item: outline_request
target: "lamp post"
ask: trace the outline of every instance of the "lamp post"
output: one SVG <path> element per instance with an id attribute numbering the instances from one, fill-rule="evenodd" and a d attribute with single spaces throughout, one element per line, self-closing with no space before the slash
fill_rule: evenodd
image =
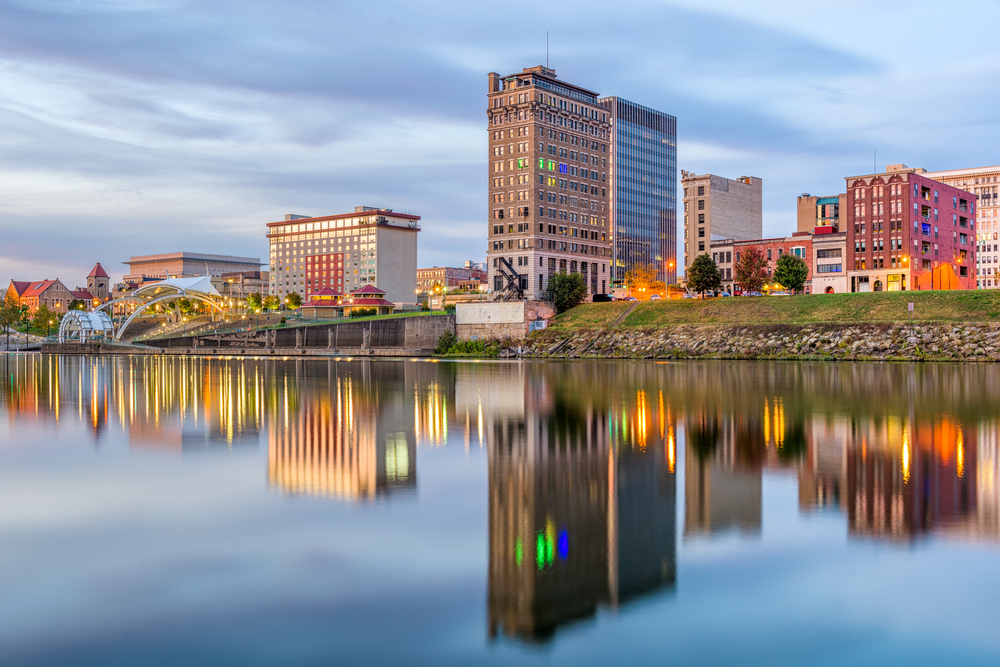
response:
<path id="1" fill-rule="evenodd" d="M 47 323 L 46 339 L 47 338 L 48 338 L 50 334 L 50 329 L 51 325 L 55 322 L 51 318 Z"/>

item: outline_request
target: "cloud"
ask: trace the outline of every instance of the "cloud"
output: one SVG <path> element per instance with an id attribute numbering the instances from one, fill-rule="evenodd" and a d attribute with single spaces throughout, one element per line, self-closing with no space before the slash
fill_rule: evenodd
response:
<path id="1" fill-rule="evenodd" d="M 868 171 L 873 148 L 890 161 L 944 169 L 996 162 L 990 147 L 1000 144 L 1000 132 L 990 115 L 999 95 L 980 86 L 997 68 L 969 45 L 962 69 L 953 68 L 953 52 L 912 55 L 911 32 L 935 19 L 916 15 L 893 19 L 899 12 L 867 7 L 866 18 L 883 22 L 881 49 L 848 13 L 776 2 L 748 6 L 726 0 L 711 11 L 649 0 L 603 8 L 562 2 L 531 9 L 531 21 L 501 23 L 489 8 L 453 1 L 428 4 L 165 0 L 81 2 L 0 1 L 0 277 L 35 278 L 36 269 L 57 267 L 64 281 L 84 276 L 95 260 L 114 267 L 131 255 L 179 249 L 265 257 L 264 223 L 288 213 L 331 214 L 361 204 L 386 206 L 423 215 L 419 263 L 444 265 L 484 256 L 486 245 L 486 133 L 484 107 L 487 71 L 508 72 L 545 61 L 545 29 L 549 29 L 552 62 L 561 78 L 677 115 L 679 168 L 731 176 L 751 174 L 764 178 L 766 230 L 789 231 L 794 225 L 794 196 L 803 191 L 836 191 L 851 172 Z"/>

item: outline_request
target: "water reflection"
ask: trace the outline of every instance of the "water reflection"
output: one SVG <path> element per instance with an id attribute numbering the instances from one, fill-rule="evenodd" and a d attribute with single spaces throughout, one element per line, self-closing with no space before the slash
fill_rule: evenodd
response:
<path id="1" fill-rule="evenodd" d="M 561 624 L 593 615 L 600 604 L 617 605 L 673 584 L 675 579 L 675 474 L 669 463 L 667 434 L 674 435 L 661 399 L 658 410 L 652 409 L 643 390 L 625 396 L 579 391 L 594 369 L 582 365 L 549 367 L 541 366 L 483 365 L 459 368 L 459 381 L 471 387 L 489 387 L 477 397 L 488 405 L 484 427 L 488 438 L 489 500 L 488 619 L 490 636 L 502 633 L 533 641 L 549 639 Z"/>
<path id="2" fill-rule="evenodd" d="M 1000 369 L 994 366 L 706 363 L 443 363 L 396 361 L 105 357 L 99 358 L 23 356 L 5 358 L 6 380 L 0 388 L 0 408 L 13 429 L 42 425 L 82 427 L 97 445 L 118 433 L 130 448 L 175 450 L 184 456 L 194 449 L 266 445 L 266 483 L 275 493 L 353 502 L 414 496 L 419 458 L 441 447 L 461 447 L 486 459 L 488 507 L 487 634 L 546 642 L 563 626 L 651 594 L 672 592 L 677 582 L 677 551 L 685 542 L 734 535 L 759 540 L 765 519 L 761 498 L 773 471 L 798 480 L 798 511 L 842 516 L 843 531 L 851 538 L 904 544 L 920 539 L 1000 541 L 998 419 L 993 397 L 1000 391 Z M 682 508 L 677 508 L 678 476 L 683 480 Z"/>

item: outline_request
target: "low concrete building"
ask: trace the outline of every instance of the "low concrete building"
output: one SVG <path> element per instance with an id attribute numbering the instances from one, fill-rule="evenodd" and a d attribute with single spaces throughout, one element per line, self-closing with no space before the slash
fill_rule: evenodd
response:
<path id="1" fill-rule="evenodd" d="M 845 262 L 847 251 L 847 231 L 836 232 L 830 227 L 818 227 L 812 237 L 812 279 L 811 290 L 813 294 L 828 293 L 844 293 L 849 291 L 848 271 Z"/>
<path id="2" fill-rule="evenodd" d="M 508 338 L 520 339 L 527 335 L 532 324 L 539 321 L 546 322 L 555 316 L 555 307 L 548 301 L 518 301 L 516 302 L 478 302 L 460 303 L 456 305 L 456 334 L 460 340 L 472 340 L 483 339 L 492 340 Z"/>
<path id="3" fill-rule="evenodd" d="M 142 256 L 132 256 L 129 261 L 123 263 L 129 266 L 129 273 L 123 278 L 124 282 L 142 283 L 144 278 L 163 279 L 170 277 L 190 277 L 207 275 L 220 278 L 223 274 L 260 271 L 261 263 L 259 258 L 187 252 L 176 252 Z"/>

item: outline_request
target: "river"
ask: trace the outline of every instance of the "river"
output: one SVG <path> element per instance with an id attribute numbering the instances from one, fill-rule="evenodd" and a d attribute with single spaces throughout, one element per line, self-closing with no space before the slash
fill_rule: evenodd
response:
<path id="1" fill-rule="evenodd" d="M 948 364 L 693 362 L 462 362 L 415 360 L 311 360 L 9 355 L 0 363 L 0 661 L 4 665 L 627 664 L 1000 664 L 1000 366 Z"/>

